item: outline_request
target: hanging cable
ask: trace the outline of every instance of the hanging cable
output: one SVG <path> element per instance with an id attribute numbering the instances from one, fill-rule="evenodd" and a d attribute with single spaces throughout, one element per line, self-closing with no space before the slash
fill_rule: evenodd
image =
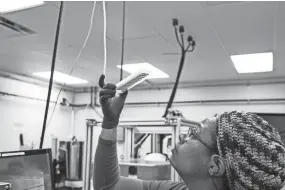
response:
<path id="1" fill-rule="evenodd" d="M 42 149 L 44 138 L 46 128 L 46 124 L 47 120 L 49 106 L 51 93 L 52 90 L 53 78 L 54 71 L 56 58 L 57 53 L 57 49 L 59 37 L 60 28 L 61 24 L 62 15 L 63 5 L 63 1 L 61 1 L 60 6 L 60 8 L 59 13 L 57 26 L 56 31 L 54 46 L 52 59 L 51 70 L 50 78 L 49 83 L 48 93 L 47 98 L 45 111 L 43 124 L 41 136 L 40 140 L 40 144 L 39 148 Z"/>
<path id="2" fill-rule="evenodd" d="M 178 32 L 177 27 L 174 27 L 175 31 L 175 33 L 176 39 L 180 47 L 182 47 L 182 45 L 180 41 L 178 36 Z"/>
<path id="3" fill-rule="evenodd" d="M 173 19 L 174 32 L 175 32 L 176 39 L 181 49 L 181 57 L 178 72 L 175 83 L 173 87 L 172 92 L 165 111 L 163 117 L 165 118 L 167 115 L 169 110 L 172 106 L 173 100 L 174 100 L 177 89 L 182 71 L 185 60 L 186 54 L 188 52 L 193 52 L 195 48 L 196 44 L 192 37 L 193 36 L 188 36 L 187 40 L 188 42 L 188 44 L 186 48 L 185 49 L 184 36 L 184 27 L 182 26 L 179 27 L 179 31 L 181 39 L 181 43 L 178 36 L 177 28 L 178 26 L 178 19 Z M 190 48 L 191 46 L 191 50 Z"/>
<path id="4" fill-rule="evenodd" d="M 185 46 L 184 48 L 185 44 L 184 43 L 184 27 L 182 26 L 179 27 L 179 31 L 181 38 L 181 47 L 183 50 L 181 51 L 184 51 Z"/>
<path id="5" fill-rule="evenodd" d="M 84 41 L 83 45 L 80 50 L 76 58 L 68 75 L 71 75 L 74 69 L 78 62 L 79 58 L 81 55 L 87 43 L 92 30 L 93 22 L 94 15 L 96 6 L 96 1 L 94 1 L 91 15 L 90 20 L 89 29 L 86 37 Z M 56 100 L 56 104 L 58 100 L 61 92 L 65 86 L 66 84 L 65 82 L 60 89 L 59 93 L 58 94 Z M 56 105 L 55 105 L 51 116 L 49 120 L 49 124 L 51 120 L 56 107 Z"/>
<path id="6" fill-rule="evenodd" d="M 83 45 L 78 54 L 69 73 L 69 75 L 71 75 L 74 69 L 77 64 L 80 57 L 87 43 L 92 30 L 93 22 L 94 15 L 96 6 L 96 1 L 94 1 L 93 7 L 90 20 L 89 29 Z M 55 111 L 56 106 L 61 93 L 64 88 L 66 84 L 65 82 L 60 89 L 59 93 L 58 94 L 56 99 L 56 103 L 54 107 L 53 111 L 49 120 L 48 124 L 48 126 L 52 118 Z"/>
<path id="7" fill-rule="evenodd" d="M 69 75 L 71 75 L 74 69 L 77 64 L 80 57 L 87 43 L 92 30 L 93 23 L 95 10 L 96 6 L 96 1 L 94 1 L 93 6 L 93 7 L 90 20 L 89 29 L 83 45 L 78 54 L 69 73 Z M 63 88 L 65 87 L 66 83 L 64 83 L 61 88 L 57 96 L 56 102 L 57 104 L 61 91 L 62 93 Z M 55 105 L 51 116 L 49 122 L 51 121 L 52 117 L 56 107 L 56 105 Z"/>
<path id="8" fill-rule="evenodd" d="M 124 50 L 125 34 L 125 3 L 127 2 L 123 1 L 123 10 L 122 25 L 122 40 L 121 55 L 121 61 L 120 76 L 120 82 L 123 78 L 123 68 L 124 54 Z"/>
<path id="9" fill-rule="evenodd" d="M 106 19 L 106 12 L 105 1 L 102 1 L 103 5 L 103 23 L 104 21 L 103 33 L 104 49 L 104 63 L 103 74 L 106 75 L 107 58 L 107 43 L 106 36 L 107 38 L 107 33 L 106 29 L 107 31 L 106 21 L 107 17 Z"/>
<path id="10" fill-rule="evenodd" d="M 78 62 L 79 59 L 87 43 L 92 30 L 94 18 L 94 16 L 96 5 L 96 1 L 94 1 L 91 15 L 90 19 L 89 28 L 88 32 L 82 47 L 79 52 L 75 60 L 69 73 L 69 75 L 71 75 Z M 60 95 L 66 84 L 65 82 L 61 87 L 57 96 L 54 107 L 49 120 L 46 126 L 46 128 L 48 127 L 53 117 Z M 37 142 L 33 144 L 35 144 L 35 145 L 39 142 Z"/>

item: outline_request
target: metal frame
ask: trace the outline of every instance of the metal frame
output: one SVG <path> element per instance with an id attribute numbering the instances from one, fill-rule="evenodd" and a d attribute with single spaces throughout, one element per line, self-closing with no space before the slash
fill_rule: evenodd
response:
<path id="1" fill-rule="evenodd" d="M 125 145 L 123 154 L 124 156 L 124 160 L 130 160 L 133 156 L 135 147 L 134 142 L 135 138 L 134 137 L 135 133 L 141 133 L 164 134 L 168 134 L 172 135 L 172 147 L 174 148 L 176 143 L 179 141 L 179 134 L 188 132 L 189 127 L 199 126 L 202 125 L 198 122 L 193 121 L 182 118 L 175 118 L 172 123 L 168 123 L 164 120 L 140 121 L 121 121 L 118 126 L 125 128 L 125 138 L 124 145 Z M 92 161 L 91 162 L 92 154 L 92 147 L 93 127 L 101 126 L 102 122 L 96 122 L 95 120 L 87 119 L 86 126 L 87 124 L 87 132 L 85 144 L 85 158 L 84 176 L 84 186 L 83 190 L 89 190 L 91 183 L 90 185 L 91 176 L 90 176 Z M 180 177 L 173 167 L 171 169 L 171 181 L 181 181 Z"/>
<path id="2" fill-rule="evenodd" d="M 91 178 L 92 166 L 93 142 L 93 128 L 98 125 L 95 119 L 87 119 L 86 122 L 86 132 L 85 151 L 85 160 L 84 164 L 85 166 L 83 169 L 84 172 L 83 177 L 83 190 L 90 190 L 91 186 Z"/>
<path id="3" fill-rule="evenodd" d="M 202 125 L 198 122 L 193 121 L 182 118 L 178 118 L 172 123 L 166 123 L 165 120 L 142 121 L 123 121 L 119 123 L 119 126 L 125 128 L 125 140 L 124 145 L 125 143 L 124 152 L 124 160 L 129 160 L 133 157 L 134 151 L 134 134 L 137 133 L 142 133 L 163 134 L 171 134 L 172 136 L 172 148 L 174 148 L 176 143 L 179 141 L 179 135 L 182 133 L 187 133 L 190 126 L 191 127 L 196 126 L 200 126 Z M 181 181 L 181 180 L 178 174 L 172 166 L 171 171 L 171 180 L 174 181 Z"/>

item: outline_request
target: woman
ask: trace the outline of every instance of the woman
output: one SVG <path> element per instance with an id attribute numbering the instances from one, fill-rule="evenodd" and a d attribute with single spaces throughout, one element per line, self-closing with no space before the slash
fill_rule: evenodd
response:
<path id="1" fill-rule="evenodd" d="M 268 190 L 280 190 L 284 184 L 285 180 L 285 148 L 278 133 L 274 128 L 261 118 L 251 113 L 235 112 L 225 113 L 218 116 L 206 119 L 201 122 L 202 127 L 195 131 L 191 131 L 185 136 L 180 136 L 180 141 L 172 151 L 173 155 L 170 158 L 170 162 L 182 178 L 184 182 L 158 181 L 145 181 L 120 177 L 117 155 L 116 144 L 116 128 L 118 124 L 120 115 L 123 108 L 127 93 L 117 97 L 115 96 L 116 90 L 116 86 L 112 84 L 104 84 L 104 78 L 103 74 L 98 82 L 101 88 L 100 95 L 100 101 L 104 117 L 100 137 L 95 156 L 94 177 L 94 186 L 95 190 L 107 189 L 114 190 L 221 190 L 225 190 L 229 189 L 234 190 L 257 190 L 261 189 Z"/>

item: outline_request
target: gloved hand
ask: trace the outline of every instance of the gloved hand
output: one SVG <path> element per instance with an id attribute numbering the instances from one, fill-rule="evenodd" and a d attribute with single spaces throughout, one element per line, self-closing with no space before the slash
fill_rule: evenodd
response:
<path id="1" fill-rule="evenodd" d="M 120 115 L 124 106 L 124 105 L 128 92 L 126 92 L 118 96 L 116 96 L 116 85 L 109 83 L 105 84 L 105 75 L 101 75 L 100 79 L 99 80 L 99 85 L 101 88 L 99 95 L 100 97 L 100 102 L 104 117 L 103 119 L 102 128 L 103 128 L 109 129 L 116 128 L 119 122 Z"/>

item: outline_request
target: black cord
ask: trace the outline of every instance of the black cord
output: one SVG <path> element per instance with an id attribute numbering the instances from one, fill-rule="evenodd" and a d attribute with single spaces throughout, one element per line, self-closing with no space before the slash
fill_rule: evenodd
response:
<path id="1" fill-rule="evenodd" d="M 179 27 L 179 31 L 181 39 L 181 43 L 180 43 L 177 30 L 178 23 L 178 19 L 173 19 L 173 25 L 175 29 L 175 34 L 177 41 L 179 44 L 181 48 L 181 57 L 178 72 L 175 83 L 173 87 L 172 92 L 165 111 L 163 117 L 165 118 L 167 115 L 169 110 L 172 106 L 173 100 L 174 100 L 177 89 L 182 71 L 185 60 L 186 54 L 187 52 L 191 52 L 194 51 L 195 45 L 196 45 L 194 40 L 193 40 L 191 36 L 189 36 L 187 40 L 189 44 L 188 45 L 185 50 L 184 38 L 183 33 L 184 35 L 184 27 L 182 26 Z M 191 50 L 189 50 L 190 46 L 192 47 Z"/>
<path id="2" fill-rule="evenodd" d="M 176 39 L 180 47 L 182 48 L 182 46 L 178 36 L 178 32 L 177 27 L 174 27 L 175 31 L 175 33 Z"/>
<path id="3" fill-rule="evenodd" d="M 182 69 L 184 64 L 185 58 L 185 54 L 186 54 L 184 50 L 182 52 L 182 56 L 181 56 L 179 68 L 178 73 L 176 77 L 176 80 L 174 85 L 173 88 L 171 95 L 166 108 L 165 112 L 163 116 L 165 118 L 167 116 L 169 108 L 171 108 L 176 92 L 178 85 Z"/>
<path id="4" fill-rule="evenodd" d="M 182 51 L 184 51 L 184 38 L 183 33 L 180 33 L 182 45 Z"/>
<path id="5" fill-rule="evenodd" d="M 64 84 L 61 88 L 57 96 L 53 110 L 49 120 L 47 124 L 47 127 L 51 121 L 52 118 L 54 114 L 57 104 L 58 101 L 61 93 L 66 84 L 65 82 Z"/>
<path id="6" fill-rule="evenodd" d="M 190 42 L 189 42 L 187 47 L 186 48 L 187 53 L 188 52 L 192 50 L 189 50 L 190 47 L 192 43 Z"/>
<path id="7" fill-rule="evenodd" d="M 20 139 L 20 146 L 24 146 L 24 142 L 23 135 L 22 132 L 19 137 Z"/>
<path id="8" fill-rule="evenodd" d="M 63 5 L 63 1 L 61 1 L 60 6 L 60 8 L 59 13 L 57 26 L 56 31 L 54 46 L 53 53 L 51 69 L 51 73 L 49 82 L 49 86 L 47 98 L 45 112 L 44 119 L 41 136 L 40 143 L 40 144 L 39 148 L 42 149 L 46 127 L 46 125 L 48 113 L 49 106 L 51 93 L 53 81 L 53 77 L 55 65 L 57 50 L 58 42 L 59 38 L 59 34 L 61 22 L 62 16 Z"/>
<path id="9" fill-rule="evenodd" d="M 121 55 L 121 62 L 120 77 L 120 82 L 123 78 L 123 69 L 124 53 L 124 49 L 125 33 L 125 3 L 127 2 L 123 1 L 123 11 L 122 26 L 122 40 Z"/>

